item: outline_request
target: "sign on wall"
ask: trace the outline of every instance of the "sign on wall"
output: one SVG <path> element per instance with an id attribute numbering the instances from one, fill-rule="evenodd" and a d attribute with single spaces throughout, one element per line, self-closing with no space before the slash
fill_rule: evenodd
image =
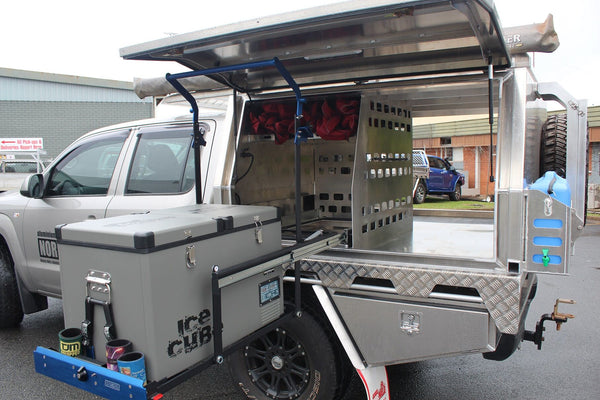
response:
<path id="1" fill-rule="evenodd" d="M 15 152 L 26 152 L 35 151 L 39 149 L 43 149 L 43 138 L 0 138 L 0 152 L 6 152 L 10 151 Z"/>

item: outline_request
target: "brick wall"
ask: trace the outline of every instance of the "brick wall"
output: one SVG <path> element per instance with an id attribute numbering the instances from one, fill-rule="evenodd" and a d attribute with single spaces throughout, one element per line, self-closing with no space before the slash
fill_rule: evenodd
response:
<path id="1" fill-rule="evenodd" d="M 15 137 L 42 137 L 44 141 L 44 148 L 48 153 L 48 157 L 54 157 L 75 139 L 92 130 L 117 123 L 153 117 L 152 103 L 66 102 L 9 101 L 0 101 L 0 138 Z"/>

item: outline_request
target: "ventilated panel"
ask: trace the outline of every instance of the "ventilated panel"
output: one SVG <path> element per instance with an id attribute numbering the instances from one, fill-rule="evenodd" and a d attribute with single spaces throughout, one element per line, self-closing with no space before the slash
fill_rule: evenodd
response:
<path id="1" fill-rule="evenodd" d="M 405 104 L 394 102 L 392 98 L 363 98 L 361 106 L 353 185 L 352 189 L 353 223 L 353 247 L 364 249 L 383 249 L 401 251 L 410 251 L 412 247 L 412 124 L 411 112 Z"/>

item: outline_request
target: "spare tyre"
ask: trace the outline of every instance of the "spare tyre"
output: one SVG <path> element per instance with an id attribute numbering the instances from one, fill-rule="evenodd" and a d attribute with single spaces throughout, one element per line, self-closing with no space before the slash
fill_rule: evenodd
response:
<path id="1" fill-rule="evenodd" d="M 548 117 L 542 128 L 542 132 L 540 154 L 540 176 L 542 176 L 548 171 L 553 171 L 563 178 L 566 178 L 567 142 L 567 118 L 566 114 L 558 114 Z"/>

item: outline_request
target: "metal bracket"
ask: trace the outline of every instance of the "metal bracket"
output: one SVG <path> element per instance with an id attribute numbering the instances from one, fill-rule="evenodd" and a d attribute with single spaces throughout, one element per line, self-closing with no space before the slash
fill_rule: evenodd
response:
<path id="1" fill-rule="evenodd" d="M 105 272 L 94 270 L 89 270 L 85 278 L 86 286 L 86 297 L 91 297 L 93 293 L 100 293 L 108 295 L 107 303 L 111 304 L 111 275 Z"/>
<path id="2" fill-rule="evenodd" d="M 556 324 L 556 330 L 559 331 L 562 324 L 575 317 L 573 314 L 560 313 L 558 310 L 559 303 L 571 304 L 575 304 L 575 301 L 570 299 L 559 299 L 556 300 L 552 314 L 544 314 L 536 324 L 536 329 L 533 331 L 526 330 L 524 333 L 523 341 L 531 341 L 536 344 L 539 350 L 541 351 L 542 343 L 545 339 L 542 333 L 545 331 L 544 322 L 547 321 L 554 321 Z"/>

